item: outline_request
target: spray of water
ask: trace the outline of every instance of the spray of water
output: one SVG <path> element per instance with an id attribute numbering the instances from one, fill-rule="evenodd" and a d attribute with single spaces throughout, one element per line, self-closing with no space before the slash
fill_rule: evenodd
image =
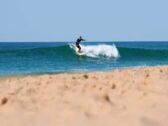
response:
<path id="1" fill-rule="evenodd" d="M 82 51 L 86 56 L 91 57 L 100 57 L 104 56 L 102 57 L 116 58 L 120 56 L 119 53 L 119 52 L 115 45 L 114 44 L 112 45 L 101 44 L 99 45 L 81 45 Z M 71 44 L 70 47 L 76 51 L 77 51 L 77 50 L 76 46 Z"/>

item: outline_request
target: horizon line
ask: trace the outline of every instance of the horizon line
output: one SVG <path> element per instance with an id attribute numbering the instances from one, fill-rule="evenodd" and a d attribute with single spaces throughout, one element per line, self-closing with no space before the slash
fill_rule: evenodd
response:
<path id="1" fill-rule="evenodd" d="M 93 40 L 95 41 L 83 41 L 86 42 L 168 42 L 168 40 L 132 40 L 128 41 L 130 40 L 126 41 L 105 41 L 101 40 L 103 41 L 99 41 Z M 65 42 L 63 43 L 67 42 L 65 43 L 70 42 L 76 42 L 74 41 L 0 41 L 0 43 L 3 43 L 8 42 L 6 43 L 15 42 L 19 42 L 17 43 L 22 42 L 28 42 L 26 43 L 31 42 L 38 42 L 36 43 L 41 42 L 41 43 L 44 42 L 45 43 L 50 42 L 54 42 L 52 43 L 59 42 Z"/>

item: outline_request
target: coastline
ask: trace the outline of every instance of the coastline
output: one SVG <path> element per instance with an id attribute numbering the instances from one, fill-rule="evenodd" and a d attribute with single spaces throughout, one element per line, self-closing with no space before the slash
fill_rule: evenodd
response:
<path id="1" fill-rule="evenodd" d="M 161 67 L 168 66 L 168 65 L 164 65 L 166 64 L 162 65 L 148 66 L 136 66 L 122 67 L 110 69 L 102 70 L 90 70 L 92 71 L 87 70 L 81 71 L 83 70 L 72 71 L 66 72 L 68 71 L 60 72 L 45 72 L 39 73 L 41 72 L 37 73 L 27 73 L 21 74 L 23 73 L 14 74 L 4 75 L 0 75 L 0 79 L 7 78 L 11 78 L 20 77 L 18 78 L 22 77 L 33 76 L 38 76 L 51 75 L 55 75 L 53 76 L 58 75 L 69 75 L 78 74 L 82 74 L 97 73 L 107 73 L 112 72 L 118 70 L 125 70 L 132 69 L 130 70 L 137 69 L 149 68 L 156 67 Z"/>
<path id="2" fill-rule="evenodd" d="M 109 126 L 113 125 L 120 126 L 127 126 L 131 125 L 138 126 L 155 126 L 153 125 L 162 126 L 167 125 L 168 109 L 167 110 L 168 102 L 168 66 L 158 66 L 156 67 L 130 68 L 118 69 L 106 72 L 96 72 L 72 73 L 56 74 L 36 75 L 10 76 L 0 77 L 0 98 L 1 102 L 0 109 L 0 121 L 3 126 L 11 125 L 16 126 L 30 125 L 35 126 L 55 126 L 53 125 L 63 126 L 67 125 L 72 126 L 88 125 L 105 126 L 103 125 Z"/>

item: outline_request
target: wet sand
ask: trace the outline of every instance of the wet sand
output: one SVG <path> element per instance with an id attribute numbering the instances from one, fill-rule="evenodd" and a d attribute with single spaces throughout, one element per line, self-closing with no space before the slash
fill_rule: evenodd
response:
<path id="1" fill-rule="evenodd" d="M 110 72 L 102 72 L 84 73 L 68 74 L 24 76 L 8 77 L 0 77 L 0 125 L 3 126 L 167 126 L 168 124 L 168 66 L 162 66 L 160 67 L 134 68 L 130 69 L 114 70 Z"/>

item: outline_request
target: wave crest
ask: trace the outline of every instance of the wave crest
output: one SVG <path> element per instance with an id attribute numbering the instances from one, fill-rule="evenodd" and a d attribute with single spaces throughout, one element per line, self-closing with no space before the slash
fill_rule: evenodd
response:
<path id="1" fill-rule="evenodd" d="M 120 56 L 119 53 L 119 52 L 115 45 L 114 44 L 112 45 L 101 44 L 99 45 L 81 45 L 82 51 L 82 53 L 83 51 L 85 55 L 89 57 L 98 57 L 102 56 L 100 57 L 104 56 L 102 57 L 116 58 Z M 70 47 L 76 51 L 77 51 L 77 49 L 75 45 L 71 44 L 70 43 Z"/>

